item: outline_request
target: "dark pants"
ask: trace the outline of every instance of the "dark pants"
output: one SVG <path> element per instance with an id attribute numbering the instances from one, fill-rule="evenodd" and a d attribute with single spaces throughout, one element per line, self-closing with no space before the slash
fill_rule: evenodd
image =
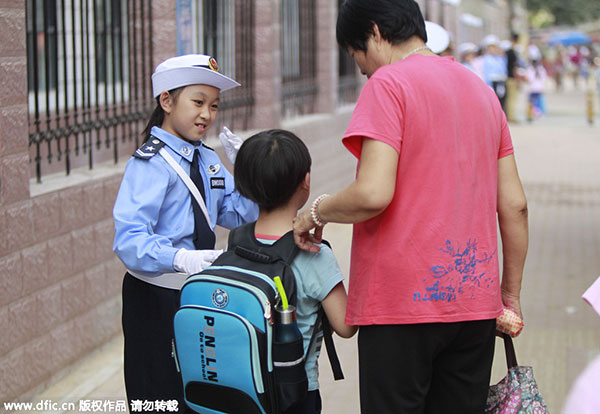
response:
<path id="1" fill-rule="evenodd" d="M 506 82 L 504 81 L 493 81 L 492 83 L 492 87 L 500 102 L 502 109 L 505 110 L 506 90 Z"/>
<path id="2" fill-rule="evenodd" d="M 359 358 L 361 413 L 372 414 L 482 414 L 485 408 L 489 384 L 495 344 L 495 319 L 469 322 L 402 325 L 373 325 L 360 327 L 358 340 Z"/>
<path id="3" fill-rule="evenodd" d="M 124 370 L 126 391 L 130 406 L 133 400 L 153 402 L 177 400 L 179 412 L 189 412 L 184 403 L 182 381 L 172 357 L 173 319 L 175 313 L 179 306 L 179 291 L 155 286 L 142 281 L 126 273 L 124 278 L 122 295 L 123 299 L 122 322 L 125 342 L 124 347 Z M 155 410 L 142 411 L 151 412 Z"/>
<path id="4" fill-rule="evenodd" d="M 303 402 L 297 407 L 293 409 L 287 411 L 282 414 L 320 414 L 322 410 L 322 402 L 319 389 L 311 391 L 308 391 L 307 395 Z"/>

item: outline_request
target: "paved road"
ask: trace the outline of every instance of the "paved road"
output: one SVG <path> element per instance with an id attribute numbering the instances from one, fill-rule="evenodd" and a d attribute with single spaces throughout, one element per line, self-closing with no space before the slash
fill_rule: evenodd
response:
<path id="1" fill-rule="evenodd" d="M 595 125 L 589 126 L 585 117 L 585 98 L 582 92 L 571 89 L 561 93 L 549 93 L 547 97 L 548 115 L 534 122 L 511 125 L 518 165 L 528 198 L 530 215 L 530 248 L 526 266 L 522 297 L 526 328 L 515 344 L 520 364 L 533 366 L 536 379 L 552 413 L 559 413 L 572 382 L 590 360 L 600 352 L 600 318 L 579 297 L 600 273 L 600 116 L 597 112 Z M 77 366 L 73 372 L 32 400 L 36 401 L 47 398 L 55 400 L 124 399 L 121 352 L 123 339 L 117 337 Z M 354 414 L 359 412 L 358 393 L 358 373 L 355 339 L 343 340 L 337 338 L 336 342 L 346 377 L 344 381 L 334 383 L 324 354 L 321 360 L 321 387 L 324 403 L 324 413 Z M 331 242 L 344 271 L 348 270 L 351 226 L 330 224 L 326 228 L 326 236 Z M 505 362 L 500 341 L 498 345 L 492 380 L 497 383 L 505 374 Z"/>

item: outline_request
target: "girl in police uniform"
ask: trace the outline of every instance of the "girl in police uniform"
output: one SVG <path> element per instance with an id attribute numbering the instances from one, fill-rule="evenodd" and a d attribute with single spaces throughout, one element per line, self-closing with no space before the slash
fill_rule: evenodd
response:
<path id="1" fill-rule="evenodd" d="M 239 86 L 237 82 L 219 73 L 217 64 L 213 57 L 202 55 L 185 55 L 168 59 L 158 66 L 152 76 L 153 95 L 158 103 L 145 129 L 146 141 L 128 161 L 114 208 L 115 236 L 113 249 L 128 269 L 123 282 L 123 298 L 122 321 L 125 341 L 124 360 L 125 385 L 130 406 L 158 409 L 153 404 L 176 400 L 180 411 L 185 411 L 182 384 L 171 356 L 171 342 L 173 335 L 173 318 L 179 303 L 179 290 L 187 276 L 198 272 L 209 265 L 222 252 L 215 249 L 214 229 L 217 224 L 226 228 L 233 228 L 258 218 L 258 207 L 235 191 L 232 175 L 223 167 L 217 154 L 202 142 L 218 112 L 220 92 Z M 242 141 L 225 128 L 219 137 L 232 164 Z M 193 197 L 185 181 L 187 174 L 198 189 L 197 197 Z"/>

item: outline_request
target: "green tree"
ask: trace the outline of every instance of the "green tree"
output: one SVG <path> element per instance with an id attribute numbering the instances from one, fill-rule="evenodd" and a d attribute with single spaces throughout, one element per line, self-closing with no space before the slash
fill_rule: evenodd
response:
<path id="1" fill-rule="evenodd" d="M 572 25 L 583 22 L 594 20 L 600 18 L 600 0 L 526 0 L 527 8 L 533 17 L 540 12 L 546 12 L 550 14 L 554 17 L 554 24 L 559 25 Z"/>

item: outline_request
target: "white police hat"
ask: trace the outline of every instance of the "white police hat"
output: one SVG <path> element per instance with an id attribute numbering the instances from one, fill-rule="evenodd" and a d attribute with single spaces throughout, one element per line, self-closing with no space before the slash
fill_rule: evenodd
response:
<path id="1" fill-rule="evenodd" d="M 458 48 L 459 52 L 459 55 L 462 56 L 469 53 L 475 53 L 479 52 L 477 46 L 473 43 L 469 42 L 465 42 L 460 44 Z"/>
<path id="2" fill-rule="evenodd" d="M 433 53 L 437 54 L 442 52 L 447 49 L 450 43 L 450 35 L 443 27 L 436 23 L 429 21 L 425 21 L 425 26 L 428 40 L 427 41 L 426 46 L 430 48 Z"/>
<path id="3" fill-rule="evenodd" d="M 511 49 L 512 47 L 512 42 L 509 40 L 505 39 L 500 42 L 500 48 L 505 51 L 507 51 Z"/>
<path id="4" fill-rule="evenodd" d="M 485 36 L 482 41 L 482 47 L 485 48 L 492 45 L 499 46 L 500 46 L 500 42 L 499 38 L 495 35 L 494 34 L 490 34 L 486 36 Z"/>
<path id="5" fill-rule="evenodd" d="M 209 85 L 217 88 L 222 92 L 241 85 L 232 79 L 219 73 L 216 60 L 211 56 L 196 54 L 188 54 L 167 59 L 158 65 L 152 75 L 153 95 L 156 99 L 163 91 L 168 91 L 177 88 L 190 85 L 199 84 Z"/>

